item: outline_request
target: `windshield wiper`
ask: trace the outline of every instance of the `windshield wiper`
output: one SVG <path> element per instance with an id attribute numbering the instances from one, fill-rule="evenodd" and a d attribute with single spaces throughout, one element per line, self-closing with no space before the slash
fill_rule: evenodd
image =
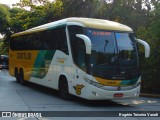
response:
<path id="1" fill-rule="evenodd" d="M 106 48 L 106 47 L 109 42 L 108 40 L 105 40 L 104 53 Z"/>

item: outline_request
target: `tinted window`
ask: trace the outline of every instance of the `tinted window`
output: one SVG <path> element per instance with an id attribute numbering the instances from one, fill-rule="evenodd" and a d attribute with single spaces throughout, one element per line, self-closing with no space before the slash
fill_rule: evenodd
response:
<path id="1" fill-rule="evenodd" d="M 114 32 L 105 31 L 105 30 L 87 29 L 87 35 L 90 39 L 92 44 L 92 49 L 89 61 L 90 74 L 93 74 L 100 77 L 104 76 L 110 79 L 112 76 L 117 74 L 118 73 L 118 69 L 117 64 L 118 64 L 117 60 L 116 43 L 115 39 Z"/>
<path id="2" fill-rule="evenodd" d="M 57 49 L 62 51 L 67 54 L 68 54 L 68 51 L 67 42 L 65 28 L 67 27 L 58 27 L 60 28 L 56 28 L 51 30 L 39 32 L 34 33 L 20 36 L 13 37 L 10 42 L 10 46 L 12 50 L 42 50 Z"/>
<path id="3" fill-rule="evenodd" d="M 92 45 L 92 50 L 89 61 L 89 68 L 90 74 L 100 77 L 106 78 L 109 79 L 131 79 L 136 77 L 139 76 L 139 71 L 138 67 L 139 65 L 138 60 L 138 56 L 135 42 L 135 38 L 133 34 L 134 33 L 119 33 L 112 31 L 101 30 L 95 29 L 87 29 L 86 31 L 87 36 L 90 38 Z"/>
<path id="4" fill-rule="evenodd" d="M 70 26 L 68 27 L 69 31 L 69 34 L 71 46 L 73 59 L 76 65 L 83 69 L 84 71 L 86 68 L 86 57 L 85 48 L 85 44 L 83 40 L 77 37 L 76 38 L 76 34 L 84 34 L 84 30 L 83 27 L 77 26 Z"/>

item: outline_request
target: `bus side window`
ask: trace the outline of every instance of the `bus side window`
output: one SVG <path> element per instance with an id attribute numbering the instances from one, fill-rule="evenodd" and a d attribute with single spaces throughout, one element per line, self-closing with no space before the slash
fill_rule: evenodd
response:
<path id="1" fill-rule="evenodd" d="M 77 37 L 76 45 L 75 45 L 77 50 L 76 51 L 76 58 L 75 59 L 78 66 L 84 70 L 85 70 L 86 66 L 86 60 L 85 62 L 86 58 L 86 51 L 85 53 L 86 49 L 85 51 L 85 45 L 84 41 L 78 38 Z"/>
<path id="2" fill-rule="evenodd" d="M 86 70 L 86 58 L 85 45 L 84 41 L 77 37 L 76 38 L 76 34 L 84 34 L 83 27 L 77 26 L 68 26 L 69 32 L 69 36 L 71 45 L 71 49 L 73 58 L 75 64 L 81 68 L 81 69 Z"/>
<path id="3" fill-rule="evenodd" d="M 49 35 L 48 31 L 42 31 L 40 34 L 40 44 L 41 42 L 40 46 L 42 46 L 39 48 L 46 50 L 52 49 L 50 48 L 51 44 L 50 45 L 48 38 L 49 40 Z"/>
<path id="4" fill-rule="evenodd" d="M 40 34 L 38 33 L 36 33 L 32 35 L 33 48 L 34 50 L 38 50 L 42 47 L 40 47 L 41 45 L 40 38 Z"/>
<path id="5" fill-rule="evenodd" d="M 55 40 L 52 38 L 54 38 L 51 30 L 47 31 L 46 32 L 46 40 L 45 40 L 47 45 L 48 45 L 47 49 L 51 50 L 55 50 L 56 49 Z"/>
<path id="6" fill-rule="evenodd" d="M 52 39 L 49 41 L 53 41 L 54 44 L 53 45 L 54 48 L 63 52 L 68 55 L 69 54 L 68 49 L 67 41 L 65 29 L 67 27 L 58 27 L 60 28 L 53 29 L 51 33 L 52 35 L 53 36 L 49 39 Z"/>

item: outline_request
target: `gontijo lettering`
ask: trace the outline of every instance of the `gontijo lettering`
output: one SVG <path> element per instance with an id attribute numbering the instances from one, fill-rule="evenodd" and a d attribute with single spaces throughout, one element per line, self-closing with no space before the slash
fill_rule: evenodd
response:
<path id="1" fill-rule="evenodd" d="M 20 59 L 31 60 L 31 53 L 17 53 L 17 59 Z"/>

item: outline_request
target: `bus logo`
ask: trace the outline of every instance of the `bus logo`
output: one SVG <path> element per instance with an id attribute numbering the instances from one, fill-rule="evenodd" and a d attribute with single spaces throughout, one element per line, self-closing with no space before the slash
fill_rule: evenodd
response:
<path id="1" fill-rule="evenodd" d="M 75 86 L 72 87 L 75 89 L 77 95 L 81 95 L 81 91 L 84 86 L 83 84 L 81 85 L 78 84 Z"/>
<path id="2" fill-rule="evenodd" d="M 121 89 L 120 85 L 119 87 L 118 85 L 117 90 L 120 91 Z"/>

